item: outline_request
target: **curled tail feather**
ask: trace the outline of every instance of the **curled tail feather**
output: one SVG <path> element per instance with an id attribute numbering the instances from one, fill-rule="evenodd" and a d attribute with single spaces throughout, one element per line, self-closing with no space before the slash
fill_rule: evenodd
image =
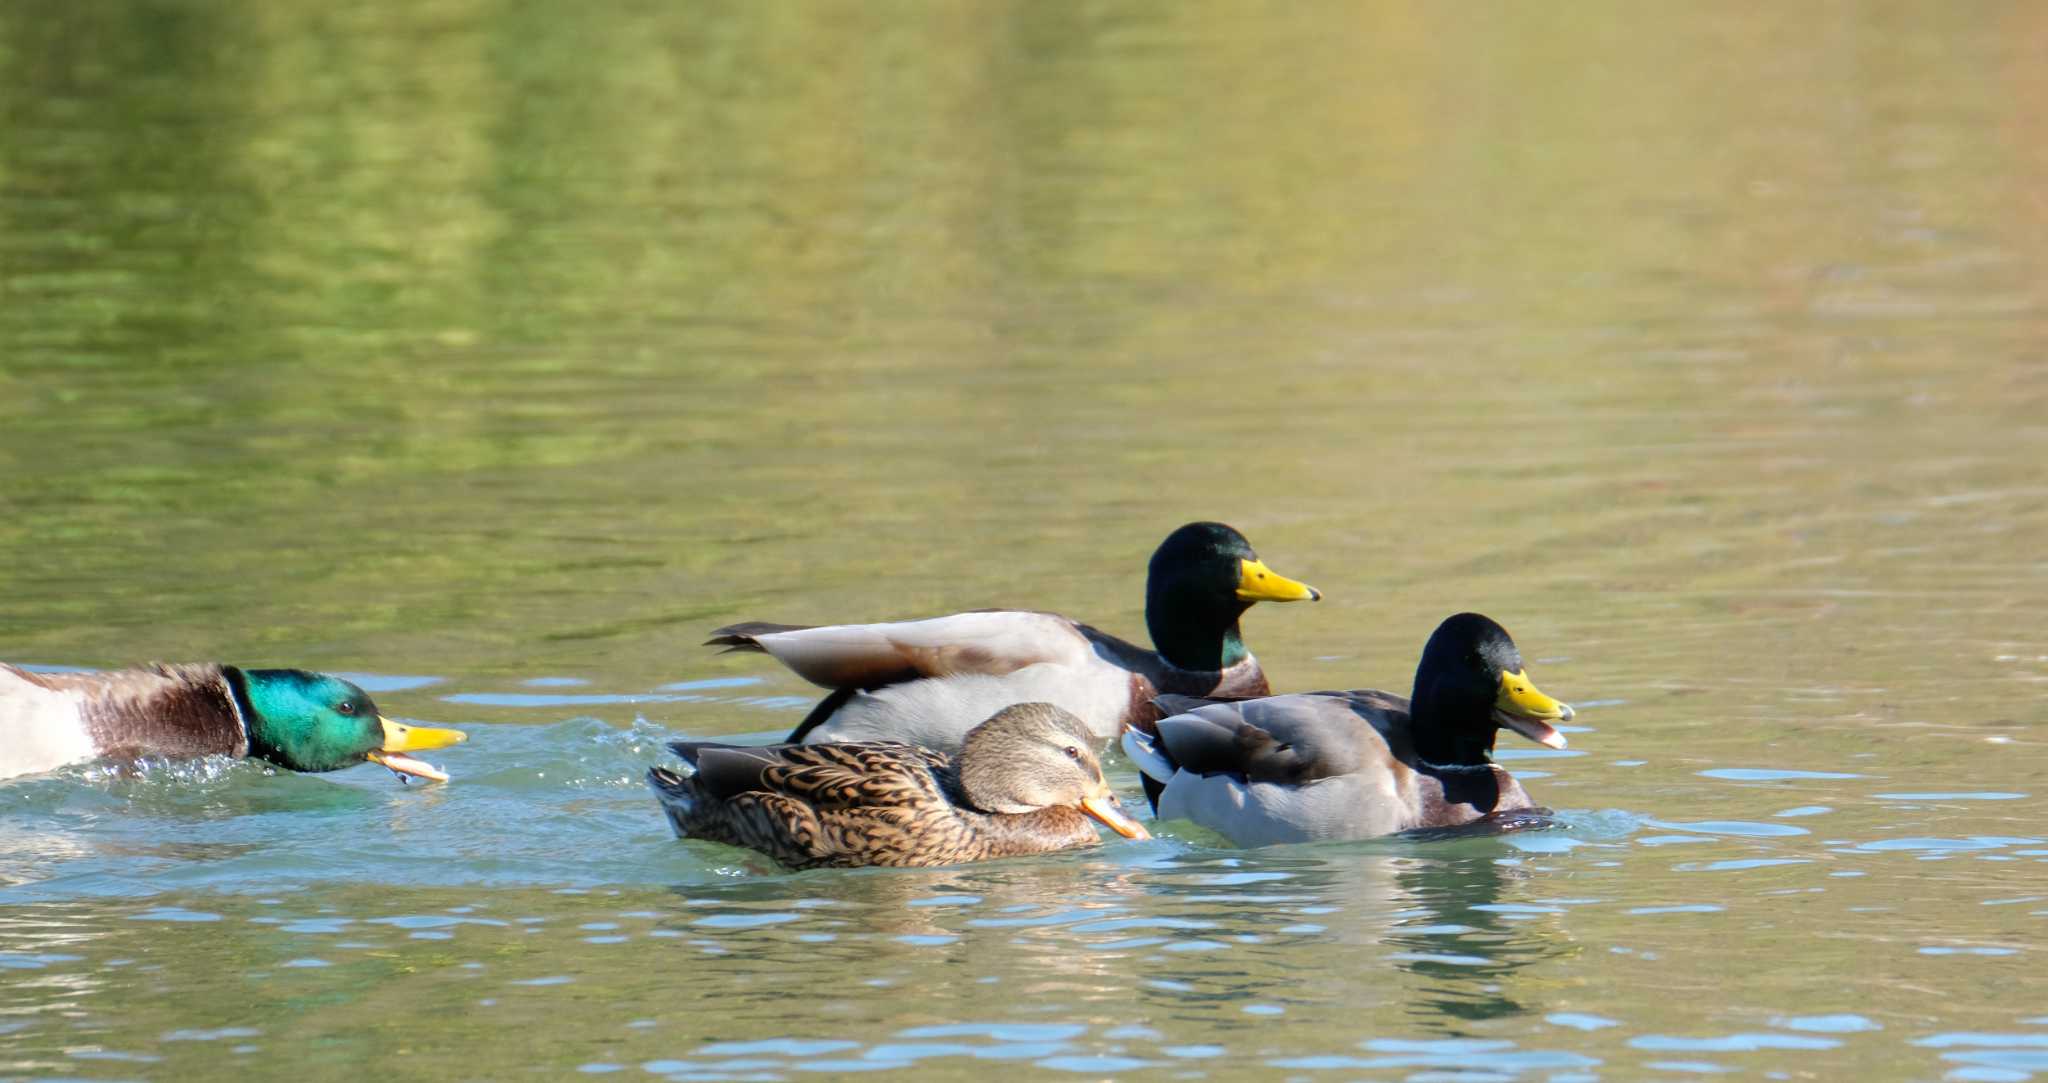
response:
<path id="1" fill-rule="evenodd" d="M 805 630 L 814 626 L 805 626 L 756 621 L 748 621 L 727 626 L 714 630 L 704 646 L 723 646 L 728 649 L 722 653 L 747 652 L 768 653 L 765 647 L 760 644 L 757 637 L 779 633 Z"/>
<path id="2" fill-rule="evenodd" d="M 667 768 L 658 766 L 650 768 L 646 776 L 649 785 L 655 791 L 678 834 L 685 834 L 678 812 L 686 814 L 695 811 L 696 797 L 695 788 L 687 777 Z"/>
<path id="3" fill-rule="evenodd" d="M 853 687 L 843 687 L 835 690 L 822 699 L 784 740 L 788 743 L 803 743 L 813 731 L 828 720 L 860 690 Z"/>

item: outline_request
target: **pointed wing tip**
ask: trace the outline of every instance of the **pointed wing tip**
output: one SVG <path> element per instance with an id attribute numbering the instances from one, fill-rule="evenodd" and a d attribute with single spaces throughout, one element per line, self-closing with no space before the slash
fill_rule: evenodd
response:
<path id="1" fill-rule="evenodd" d="M 1177 771 L 1177 766 L 1163 747 L 1157 740 L 1133 727 L 1126 726 L 1119 743 L 1125 755 L 1141 774 L 1160 782 L 1169 781 Z"/>

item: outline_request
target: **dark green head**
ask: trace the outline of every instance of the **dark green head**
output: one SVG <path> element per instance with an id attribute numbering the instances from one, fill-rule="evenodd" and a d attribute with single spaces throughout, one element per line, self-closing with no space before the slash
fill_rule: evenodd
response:
<path id="1" fill-rule="evenodd" d="M 402 773 L 443 780 L 446 776 L 410 757 L 392 754 L 445 746 L 466 739 L 459 731 L 405 726 L 382 717 L 369 695 L 351 682 L 330 675 L 295 669 L 239 670 L 248 723 L 250 755 L 297 772 L 333 771 L 365 762 L 377 762 Z"/>
<path id="2" fill-rule="evenodd" d="M 1529 739 L 1553 748 L 1565 748 L 1565 740 L 1549 722 L 1573 718 L 1572 708 L 1539 691 L 1527 677 L 1517 646 L 1503 627 L 1481 614 L 1461 613 L 1444 620 L 1430 637 L 1417 669 L 1411 699 L 1413 734 L 1418 753 L 1427 762 L 1442 764 L 1474 764 L 1487 762 L 1499 728 L 1511 728 Z"/>
<path id="3" fill-rule="evenodd" d="M 1218 671 L 1242 660 L 1247 655 L 1237 626 L 1242 613 L 1257 601 L 1319 600 L 1320 591 L 1267 569 L 1242 534 L 1230 526 L 1215 522 L 1196 522 L 1182 526 L 1167 537 L 1153 554 L 1148 568 L 1146 610 L 1147 626 L 1156 649 L 1172 664 L 1185 670 Z"/>

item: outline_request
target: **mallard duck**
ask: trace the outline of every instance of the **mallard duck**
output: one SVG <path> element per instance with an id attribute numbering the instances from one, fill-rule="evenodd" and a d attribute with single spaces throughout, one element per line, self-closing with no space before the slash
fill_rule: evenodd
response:
<path id="1" fill-rule="evenodd" d="M 1101 772 L 1089 729 L 1071 713 L 1044 702 L 1008 706 L 970 730 L 957 757 L 896 742 L 735 746 L 706 742 L 675 742 L 670 746 L 696 770 L 687 776 L 662 767 L 651 768 L 647 778 L 677 835 L 755 849 L 792 868 L 879 866 L 931 866 L 1068 849 L 1098 842 L 1091 818 L 1125 837 L 1144 839 L 1150 834 L 1124 812 Z"/>
<path id="2" fill-rule="evenodd" d="M 215 754 L 254 757 L 294 771 L 324 772 L 372 761 L 399 774 L 446 782 L 445 772 L 403 753 L 443 747 L 467 739 L 461 731 L 403 725 L 381 716 L 368 694 L 352 683 L 329 675 L 295 669 L 245 669 L 219 664 L 156 664 L 148 667 L 85 673 L 34 673 L 0 662 L 0 778 L 46 771 L 66 764 L 104 757 L 194 757 Z"/>
<path id="3" fill-rule="evenodd" d="M 1410 699 L 1377 690 L 1315 692 L 1231 701 L 1165 695 L 1155 736 L 1128 728 L 1122 747 L 1158 791 L 1152 802 L 1159 819 L 1189 819 L 1244 845 L 1369 837 L 1421 828 L 1454 827 L 1499 813 L 1533 807 L 1520 783 L 1489 759 L 1499 728 L 1508 728 L 1548 748 L 1563 749 L 1567 742 L 1551 722 L 1573 718 L 1572 708 L 1539 691 L 1527 676 L 1516 645 L 1502 626 L 1479 614 L 1463 613 L 1444 620 L 1425 645 Z"/>
<path id="4" fill-rule="evenodd" d="M 1238 619 L 1256 601 L 1318 600 L 1321 592 L 1268 569 L 1237 530 L 1220 523 L 1196 522 L 1177 529 L 1154 551 L 1147 575 L 1146 620 L 1156 652 L 1056 614 L 1015 610 L 986 610 L 904 622 L 809 627 L 750 622 L 717 629 L 706 644 L 769 654 L 807 680 L 832 690 L 788 737 L 793 742 L 896 740 L 944 751 L 956 749 L 968 727 L 1010 703 L 1049 701 L 1082 718 L 1097 742 L 1112 739 L 1126 722 L 1156 719 L 1150 700 L 1159 693 L 1262 695 L 1270 690 L 1260 665 L 1243 643 Z"/>

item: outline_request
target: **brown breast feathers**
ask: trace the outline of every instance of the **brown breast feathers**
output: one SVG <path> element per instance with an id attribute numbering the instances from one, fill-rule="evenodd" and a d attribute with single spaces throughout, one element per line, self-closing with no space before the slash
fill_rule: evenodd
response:
<path id="1" fill-rule="evenodd" d="M 158 664 L 146 668 L 80 675 L 63 683 L 82 693 L 81 715 L 91 740 L 102 755 L 128 757 L 151 755 L 185 758 L 214 754 L 246 756 L 249 745 L 240 706 L 230 684 L 230 668 L 214 664 Z"/>

